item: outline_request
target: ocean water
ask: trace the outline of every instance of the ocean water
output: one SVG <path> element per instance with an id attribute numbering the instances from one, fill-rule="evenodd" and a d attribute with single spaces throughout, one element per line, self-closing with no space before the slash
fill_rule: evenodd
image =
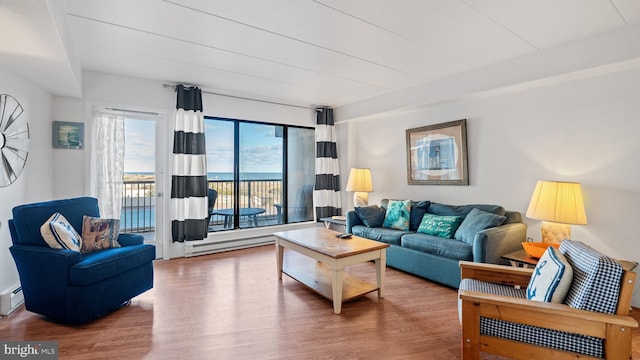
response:
<path id="1" fill-rule="evenodd" d="M 283 176 L 281 172 L 246 172 L 241 174 L 241 179 L 246 180 L 281 180 Z M 207 180 L 233 180 L 233 172 L 207 172 Z M 153 172 L 125 172 L 125 175 L 153 175 Z"/>

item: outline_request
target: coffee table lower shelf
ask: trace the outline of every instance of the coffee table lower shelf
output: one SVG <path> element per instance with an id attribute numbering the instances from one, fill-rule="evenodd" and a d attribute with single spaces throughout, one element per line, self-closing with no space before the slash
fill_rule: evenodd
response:
<path id="1" fill-rule="evenodd" d="M 332 279 L 332 272 L 330 268 L 321 262 L 316 262 L 316 266 L 308 264 L 285 265 L 283 268 L 283 273 L 321 295 L 329 300 L 333 300 Z M 364 295 L 378 290 L 378 286 L 358 278 L 343 271 L 342 275 L 343 279 L 342 286 L 342 303 Z"/>

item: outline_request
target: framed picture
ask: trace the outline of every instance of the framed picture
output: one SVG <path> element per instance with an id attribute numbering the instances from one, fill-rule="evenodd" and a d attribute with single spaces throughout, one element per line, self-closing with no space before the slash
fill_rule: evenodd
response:
<path id="1" fill-rule="evenodd" d="M 73 122 L 53 121 L 52 142 L 54 148 L 71 149 L 82 149 L 84 144 L 84 123 L 77 122 Z"/>
<path id="2" fill-rule="evenodd" d="M 460 120 L 406 130 L 407 174 L 408 184 L 413 185 L 469 185 L 467 155 L 466 119 Z"/>

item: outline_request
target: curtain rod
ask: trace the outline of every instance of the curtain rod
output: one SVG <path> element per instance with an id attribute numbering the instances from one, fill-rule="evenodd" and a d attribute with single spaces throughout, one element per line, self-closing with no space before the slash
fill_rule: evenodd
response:
<path id="1" fill-rule="evenodd" d="M 136 113 L 141 114 L 158 116 L 159 114 L 155 112 L 140 111 L 136 110 L 121 109 L 117 108 L 106 107 L 103 109 L 107 110 L 123 112 L 128 113 Z"/>
<path id="2" fill-rule="evenodd" d="M 225 94 L 208 91 L 200 89 L 204 93 L 220 96 L 233 98 L 245 100 L 250 101 L 266 103 L 291 107 L 306 109 L 315 109 L 315 106 L 304 106 L 285 103 L 257 99 L 239 96 Z M 166 84 L 162 84 L 163 87 L 166 88 L 170 87 L 175 89 L 177 85 Z M 189 87 L 195 87 L 198 85 L 182 84 Z"/>

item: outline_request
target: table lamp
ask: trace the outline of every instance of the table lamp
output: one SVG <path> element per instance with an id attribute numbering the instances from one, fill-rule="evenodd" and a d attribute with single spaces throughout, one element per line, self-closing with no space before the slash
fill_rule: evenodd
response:
<path id="1" fill-rule="evenodd" d="M 354 207 L 362 207 L 368 205 L 368 192 L 373 192 L 371 177 L 371 172 L 369 168 L 351 168 L 346 189 L 346 191 L 354 191 Z"/>
<path id="2" fill-rule="evenodd" d="M 543 181 L 538 181 L 535 189 L 530 201 L 526 216 L 533 219 L 542 220 L 542 242 L 555 244 L 559 244 L 562 240 L 570 238 L 571 233 L 570 224 L 587 224 L 587 219 L 584 207 L 583 198 L 580 184 L 573 182 Z"/>

